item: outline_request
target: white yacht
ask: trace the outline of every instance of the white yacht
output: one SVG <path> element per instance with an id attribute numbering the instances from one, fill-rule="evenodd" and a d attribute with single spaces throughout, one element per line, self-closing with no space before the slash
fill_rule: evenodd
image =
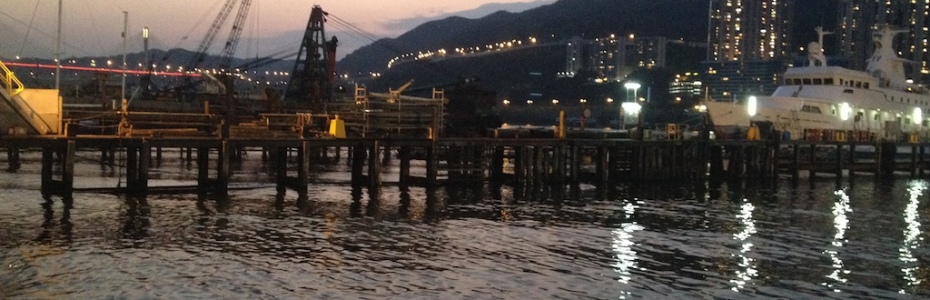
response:
<path id="1" fill-rule="evenodd" d="M 922 113 L 930 107 L 930 92 L 924 87 L 914 83 L 905 77 L 904 64 L 911 62 L 899 58 L 892 47 L 895 34 L 905 32 L 884 27 L 873 32 L 874 52 L 869 60 L 866 72 L 852 70 L 836 66 L 828 66 L 822 47 L 824 34 L 830 34 L 817 27 L 819 41 L 810 43 L 808 49 L 809 66 L 789 67 L 784 74 L 782 83 L 770 97 L 752 97 L 740 103 L 707 101 L 703 103 L 711 122 L 720 130 L 749 127 L 752 122 L 770 122 L 774 129 L 789 132 L 791 139 L 803 139 L 806 131 L 813 132 L 828 130 L 848 132 L 855 131 L 861 137 L 863 132 L 868 136 L 884 139 L 898 139 L 904 134 L 926 135 L 928 131 L 928 114 Z"/>

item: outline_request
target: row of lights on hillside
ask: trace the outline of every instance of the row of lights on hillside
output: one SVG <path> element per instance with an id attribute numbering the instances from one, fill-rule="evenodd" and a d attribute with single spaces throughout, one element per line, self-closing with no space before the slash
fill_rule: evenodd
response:
<path id="1" fill-rule="evenodd" d="M 524 44 L 524 40 L 513 39 L 509 41 L 499 42 L 482 46 L 464 47 L 459 47 L 454 49 L 453 52 L 462 55 L 487 52 L 490 51 L 498 51 L 516 46 L 520 46 Z M 392 68 L 395 63 L 408 60 L 422 60 L 429 59 L 435 56 L 446 56 L 448 52 L 446 49 L 439 49 L 439 50 L 413 53 L 409 53 L 392 58 L 387 65 L 388 68 Z M 536 44 L 538 40 L 534 37 L 530 37 L 526 40 L 528 44 Z"/>

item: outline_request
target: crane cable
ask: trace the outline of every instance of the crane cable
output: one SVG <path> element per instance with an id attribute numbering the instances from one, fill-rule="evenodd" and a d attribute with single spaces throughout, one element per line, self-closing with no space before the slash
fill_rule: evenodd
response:
<path id="1" fill-rule="evenodd" d="M 33 27 L 27 24 L 27 23 L 22 21 L 7 13 L 0 9 L 0 15 L 4 16 L 12 20 L 20 25 L 25 26 L 29 28 Z M 92 55 L 86 50 L 69 43 L 65 41 L 62 41 L 62 45 L 70 47 L 87 56 Z M 53 35 L 38 29 L 34 30 L 47 38 L 54 40 L 57 38 Z"/>
<path id="2" fill-rule="evenodd" d="M 351 31 L 348 33 L 356 33 L 373 42 L 372 45 L 377 45 L 392 52 L 397 56 L 412 52 L 410 51 L 403 51 L 390 43 L 385 42 L 377 43 L 377 40 L 370 34 L 350 23 L 332 14 L 327 15 L 332 18 L 336 24 L 344 26 Z M 426 66 L 451 78 L 462 77 L 449 69 L 438 65 L 437 64 L 427 63 Z"/>
<path id="3" fill-rule="evenodd" d="M 37 10 L 40 2 L 38 1 L 37 0 L 31 16 L 27 30 L 16 56 L 20 56 L 22 54 L 23 48 L 28 40 L 30 32 L 33 27 L 34 20 L 37 13 Z"/>

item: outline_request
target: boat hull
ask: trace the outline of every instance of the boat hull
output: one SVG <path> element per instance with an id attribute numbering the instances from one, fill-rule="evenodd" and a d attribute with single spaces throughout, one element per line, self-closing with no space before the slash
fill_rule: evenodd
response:
<path id="1" fill-rule="evenodd" d="M 888 110 L 861 108 L 849 108 L 844 117 L 843 107 L 835 102 L 823 100 L 786 97 L 760 97 L 754 115 L 750 115 L 748 106 L 744 103 L 707 101 L 703 103 L 710 121 L 720 131 L 737 131 L 757 123 L 769 123 L 774 131 L 789 132 L 792 139 L 803 139 L 810 132 L 821 132 L 826 130 L 842 132 L 861 132 L 885 139 L 896 139 L 905 134 L 918 134 L 927 135 L 929 129 L 921 124 L 915 124 L 908 118 L 902 117 L 903 111 L 896 112 Z"/>

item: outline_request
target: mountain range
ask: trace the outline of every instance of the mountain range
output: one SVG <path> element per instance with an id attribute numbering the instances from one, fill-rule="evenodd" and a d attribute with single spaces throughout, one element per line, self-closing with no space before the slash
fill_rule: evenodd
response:
<path id="1" fill-rule="evenodd" d="M 373 90 L 399 86 L 412 79 L 421 87 L 445 85 L 469 78 L 480 78 L 487 89 L 498 91 L 515 89 L 549 80 L 565 67 L 565 46 L 558 43 L 573 37 L 592 39 L 610 35 L 634 33 L 638 36 L 662 36 L 668 39 L 702 43 L 706 41 L 708 0 L 560 0 L 553 3 L 522 11 L 514 7 L 489 5 L 476 10 L 472 17 L 485 13 L 490 9 L 498 8 L 521 12 L 513 13 L 503 10 L 478 18 L 455 16 L 424 23 L 395 38 L 380 39 L 347 55 L 337 63 L 337 73 L 363 79 L 370 73 L 380 73 L 379 78 L 360 81 Z M 547 46 L 528 47 L 524 50 L 455 59 L 422 61 L 403 64 L 388 71 L 386 63 L 396 56 L 423 51 L 491 44 L 501 41 L 521 40 L 534 36 Z M 822 24 L 829 29 L 835 25 L 837 0 L 805 0 L 794 2 L 796 22 L 792 43 L 803 45 L 812 38 L 813 31 L 808 29 Z M 697 71 L 703 56 L 701 48 L 675 46 L 670 46 L 668 58 L 671 71 Z M 193 54 L 186 50 L 175 49 L 168 52 L 159 52 L 150 54 L 157 64 L 183 65 Z M 260 70 L 291 70 L 294 61 L 276 59 Z M 130 67 L 133 61 L 143 61 L 138 53 L 129 55 Z M 245 65 L 249 60 L 236 60 L 234 66 Z M 208 56 L 205 66 L 218 58 Z M 170 57 L 167 61 L 159 62 L 163 57 Z M 80 58 L 87 61 L 96 58 Z"/>
<path id="2" fill-rule="evenodd" d="M 475 82 L 484 89 L 496 92 L 500 97 L 520 99 L 535 94 L 545 98 L 578 97 L 604 98 L 603 93 L 612 94 L 607 86 L 596 87 L 584 86 L 586 82 L 560 79 L 557 74 L 564 71 L 566 62 L 566 43 L 570 38 L 595 39 L 613 35 L 662 36 L 674 41 L 706 42 L 707 0 L 560 0 L 554 3 L 517 13 L 500 11 L 477 19 L 454 17 L 424 23 L 394 39 L 382 39 L 349 54 L 337 63 L 337 73 L 363 79 L 370 73 L 381 74 L 377 78 L 358 80 L 372 91 L 398 87 L 413 79 L 413 90 L 426 90 L 430 87 L 445 87 L 466 81 Z M 535 37 L 539 46 L 459 58 L 422 60 L 399 64 L 388 70 L 387 62 L 400 55 L 430 50 L 462 48 L 492 44 L 503 41 L 524 40 Z M 669 68 L 676 70 L 697 71 L 706 51 L 701 48 L 669 44 Z"/>
<path id="3" fill-rule="evenodd" d="M 702 41 L 706 39 L 706 20 L 707 0 L 562 0 L 554 3 L 517 13 L 500 11 L 478 19 L 469 19 L 462 17 L 453 17 L 425 23 L 393 39 L 382 39 L 349 54 L 339 62 L 339 73 L 356 74 L 380 73 L 386 70 L 387 62 L 393 58 L 410 52 L 491 44 L 502 41 L 532 37 L 547 41 L 566 40 L 576 36 L 584 38 L 596 38 L 616 34 L 634 33 L 646 36 L 662 36 L 672 39 L 682 39 L 688 41 Z"/>

